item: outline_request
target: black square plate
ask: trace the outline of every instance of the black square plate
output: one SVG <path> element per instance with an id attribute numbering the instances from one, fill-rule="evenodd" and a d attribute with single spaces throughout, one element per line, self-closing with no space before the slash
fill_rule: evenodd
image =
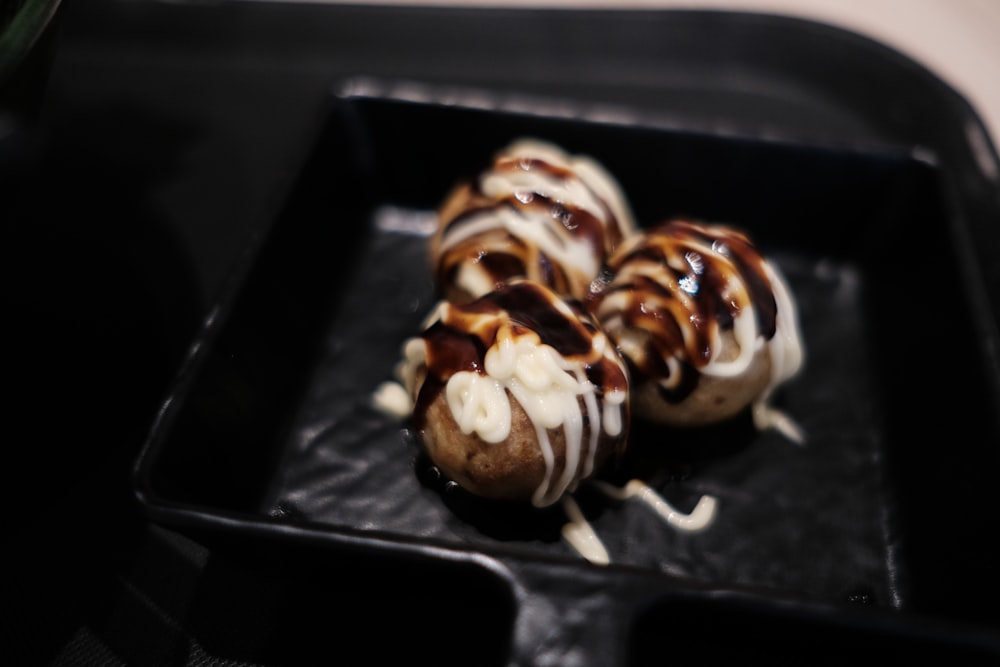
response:
<path id="1" fill-rule="evenodd" d="M 995 384 L 988 356 L 998 341 L 983 339 L 984 287 L 970 267 L 974 240 L 953 213 L 948 180 L 934 161 L 904 148 L 826 145 L 689 130 L 613 109 L 592 110 L 575 103 L 372 80 L 349 81 L 334 95 L 314 148 L 275 227 L 248 254 L 241 274 L 204 329 L 136 467 L 137 497 L 155 520 L 203 535 L 264 536 L 317 543 L 395 560 L 416 582 L 428 573 L 480 582 L 460 589 L 449 605 L 489 607 L 499 664 L 537 653 L 546 643 L 595 649 L 579 655 L 618 656 L 638 665 L 669 643 L 669 655 L 776 659 L 820 642 L 834 662 L 874 643 L 911 657 L 933 651 L 973 659 L 1000 656 L 995 638 L 982 631 L 997 595 L 997 550 L 987 538 L 996 504 L 989 487 L 996 468 Z M 406 428 L 371 406 L 375 387 L 391 377 L 401 347 L 436 301 L 425 254 L 434 209 L 457 179 L 479 171 L 494 151 L 524 135 L 540 137 L 599 160 L 619 180 L 642 226 L 679 214 L 743 227 L 784 272 L 799 304 L 806 355 L 805 369 L 778 395 L 778 404 L 805 428 L 806 444 L 795 445 L 776 433 L 755 433 L 744 419 L 691 433 L 636 425 L 623 474 L 640 474 L 678 508 L 688 509 L 706 492 L 719 500 L 717 520 L 705 533 L 687 534 L 669 528 L 638 503 L 615 503 L 581 492 L 579 501 L 612 557 L 606 568 L 584 563 L 560 538 L 563 513 L 491 506 L 437 485 Z M 715 632 L 739 641 L 714 643 Z"/>

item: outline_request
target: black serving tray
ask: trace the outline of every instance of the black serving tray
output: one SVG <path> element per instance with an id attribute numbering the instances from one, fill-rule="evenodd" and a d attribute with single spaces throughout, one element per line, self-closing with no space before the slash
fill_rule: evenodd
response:
<path id="1" fill-rule="evenodd" d="M 996 385 L 991 286 L 975 268 L 984 243 L 956 212 L 961 192 L 932 152 L 893 142 L 849 144 L 693 128 L 653 112 L 530 95 L 376 79 L 352 79 L 337 87 L 300 175 L 274 228 L 250 248 L 230 291 L 214 311 L 158 418 L 135 472 L 138 499 L 154 520 L 206 540 L 322 547 L 353 587 L 389 594 L 413 635 L 433 632 L 445 616 L 452 643 L 483 656 L 476 664 L 648 664 L 683 658 L 783 664 L 820 647 L 815 664 L 839 663 L 873 647 L 904 658 L 936 656 L 969 665 L 1000 659 L 996 620 L 998 550 L 989 538 L 997 505 L 990 488 L 997 458 Z M 606 568 L 585 563 L 559 538 L 562 513 L 488 504 L 441 485 L 405 427 L 372 407 L 371 394 L 392 375 L 402 341 L 414 334 L 436 298 L 426 262 L 427 228 L 434 208 L 457 179 L 475 174 L 495 150 L 521 136 L 537 136 L 598 159 L 618 178 L 643 226 L 678 214 L 742 226 L 783 270 L 798 301 L 806 353 L 805 369 L 776 398 L 808 434 L 801 447 L 772 432 L 755 433 L 743 417 L 713 428 L 684 433 L 635 423 L 627 457 L 610 477 L 642 476 L 676 506 L 687 510 L 706 492 L 719 498 L 718 519 L 708 531 L 688 535 L 667 527 L 638 503 L 613 503 L 581 490 L 578 500 L 612 556 Z M 301 651 L 322 639 L 295 633 Z"/>

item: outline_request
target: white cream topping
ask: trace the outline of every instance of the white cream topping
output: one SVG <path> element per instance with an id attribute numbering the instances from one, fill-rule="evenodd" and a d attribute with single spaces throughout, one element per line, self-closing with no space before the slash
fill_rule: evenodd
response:
<path id="1" fill-rule="evenodd" d="M 426 343 L 420 338 L 413 337 L 407 340 L 403 347 L 403 359 L 397 364 L 396 371 L 397 377 L 410 395 L 414 397 L 416 386 L 416 370 L 426 363 L 427 353 Z"/>
<path id="2" fill-rule="evenodd" d="M 658 517 L 671 526 L 685 532 L 699 532 L 709 527 L 714 520 L 718 501 L 711 495 L 703 495 L 690 513 L 683 513 L 676 509 L 659 494 L 641 480 L 633 479 L 620 488 L 599 480 L 589 480 L 591 484 L 613 499 L 620 501 L 635 499 L 652 509 Z M 610 554 L 572 497 L 566 495 L 561 502 L 569 520 L 563 527 L 561 532 L 564 539 L 580 556 L 592 563 L 605 566 L 611 562 Z"/>
<path id="3" fill-rule="evenodd" d="M 479 189 L 486 197 L 498 202 L 511 195 L 526 204 L 538 195 L 572 209 L 584 211 L 598 220 L 608 235 L 615 225 L 624 237 L 633 235 L 635 225 L 625 197 L 613 177 L 594 160 L 586 156 L 571 156 L 553 144 L 533 139 L 525 139 L 513 143 L 495 157 L 495 164 L 504 161 L 524 164 L 524 169 L 492 168 L 479 175 Z M 588 241 L 567 228 L 557 214 L 543 210 L 495 206 L 462 220 L 461 224 L 447 227 L 441 238 L 438 252 L 442 254 L 472 239 L 501 230 L 544 255 L 568 274 L 571 292 L 580 297 L 600 269 L 603 251 L 592 247 Z M 453 280 L 467 295 L 480 296 L 495 288 L 488 271 L 462 268 Z M 529 168 L 529 160 L 538 160 L 567 173 L 551 173 L 543 168 Z M 530 261 L 526 268 L 532 280 L 544 280 L 540 268 Z"/>
<path id="4" fill-rule="evenodd" d="M 703 257 L 725 257 L 721 247 L 714 243 L 710 245 L 687 239 L 684 255 L 671 255 L 666 258 L 667 266 L 654 262 L 631 262 L 620 272 L 623 277 L 630 279 L 634 276 L 643 276 L 667 288 L 673 299 L 683 307 L 683 312 L 696 312 L 695 295 L 700 287 L 700 275 L 704 270 Z M 722 290 L 720 296 L 723 301 L 749 304 L 733 316 L 733 334 L 740 353 L 736 358 L 723 361 L 718 359 L 723 347 L 720 340 L 718 327 L 711 327 L 710 355 L 708 363 L 698 369 L 703 375 L 723 378 L 736 377 L 746 372 L 763 343 L 758 337 L 755 314 L 750 297 L 742 280 L 730 279 Z M 625 308 L 629 297 L 626 293 L 621 293 L 617 299 L 609 299 L 608 307 Z M 674 279 L 674 274 L 668 267 L 687 272 L 684 276 L 690 279 L 690 284 L 682 285 Z M 679 318 L 686 345 L 691 343 L 688 339 L 693 332 L 693 327 L 683 326 L 684 318 Z M 673 373 L 663 381 L 667 389 L 676 382 L 677 374 Z M 666 300 L 661 304 L 669 310 L 673 310 Z M 638 237 L 636 243 L 642 242 Z"/>
<path id="5" fill-rule="evenodd" d="M 628 397 L 627 392 L 622 390 L 614 390 L 605 393 L 604 398 L 603 421 L 605 433 L 613 437 L 620 435 L 623 431 L 624 427 L 622 406 L 626 401 Z"/>
<path id="6" fill-rule="evenodd" d="M 670 525 L 681 530 L 689 532 L 695 532 L 703 530 L 710 526 L 715 517 L 717 502 L 713 496 L 705 495 L 701 497 L 693 510 L 689 513 L 683 513 L 676 509 L 653 489 L 639 479 L 633 479 L 621 488 L 615 487 L 605 482 L 598 480 L 591 480 L 592 484 L 611 498 L 621 501 L 636 499 L 654 510 L 658 516 Z"/>
<path id="7" fill-rule="evenodd" d="M 445 252 L 471 238 L 501 228 L 524 243 L 533 245 L 559 265 L 570 268 L 584 276 L 581 280 L 586 283 L 600 271 L 600 262 L 589 243 L 583 239 L 575 237 L 557 220 L 549 216 L 544 218 L 528 217 L 520 211 L 509 207 L 491 209 L 478 213 L 454 227 L 449 229 L 442 239 L 440 252 Z M 485 291 L 472 291 L 482 288 L 482 284 L 475 282 L 461 287 L 473 294 L 480 295 L 495 288 L 491 281 Z"/>
<path id="8" fill-rule="evenodd" d="M 771 385 L 775 386 L 792 377 L 800 370 L 804 359 L 804 353 L 801 343 L 801 334 L 799 330 L 797 309 L 789 288 L 780 272 L 769 264 L 765 262 L 764 267 L 771 284 L 777 307 L 776 332 L 769 344 L 772 360 L 772 368 Z"/>
<path id="9" fill-rule="evenodd" d="M 471 262 L 462 262 L 459 266 L 454 279 L 455 284 L 468 295 L 483 295 L 488 293 L 496 288 L 496 284 L 495 279 L 489 271 L 483 269 L 482 264 Z"/>
<path id="10" fill-rule="evenodd" d="M 500 155 L 504 158 L 534 158 L 571 171 L 600 199 L 592 206 L 582 207 L 594 214 L 607 225 L 607 217 L 603 210 L 604 205 L 618 221 L 623 237 L 631 236 L 636 228 L 630 207 L 615 178 L 597 161 L 587 155 L 571 155 L 554 144 L 533 138 L 524 138 L 509 145 Z M 568 199 L 561 201 L 579 204 L 582 200 Z"/>
<path id="11" fill-rule="evenodd" d="M 469 372 L 456 373 L 447 381 L 446 394 L 449 409 L 464 434 L 475 433 L 486 442 L 500 443 L 510 434 L 511 412 L 508 394 L 518 401 L 534 427 L 546 469 L 544 480 L 531 499 L 536 506 L 549 505 L 571 488 L 577 480 L 590 474 L 593 468 L 602 421 L 594 386 L 587 378 L 581 363 L 568 361 L 552 347 L 541 343 L 536 334 L 525 334 L 514 338 L 507 328 L 502 327 L 493 346 L 485 353 L 484 365 L 485 375 Z M 565 465 L 559 479 L 554 479 L 555 458 L 548 431 L 562 427 L 565 438 Z M 591 427 L 589 439 L 584 449 L 584 417 L 581 408 L 581 397 Z M 624 392 L 612 392 L 611 401 L 617 401 L 620 413 Z M 621 432 L 621 414 L 616 421 L 611 421 L 611 428 Z"/>
<path id="12" fill-rule="evenodd" d="M 444 389 L 446 404 L 460 431 L 466 435 L 475 434 L 486 443 L 500 444 L 510 436 L 513 416 L 510 403 L 511 397 L 518 402 L 534 428 L 546 470 L 544 478 L 532 497 L 532 502 L 540 507 L 551 504 L 593 472 L 602 430 L 613 438 L 623 433 L 627 392 L 622 389 L 609 389 L 603 397 L 587 376 L 587 360 L 564 358 L 555 348 L 542 343 L 537 333 L 529 331 L 514 332 L 506 314 L 464 312 L 461 317 L 463 329 L 470 335 L 493 335 L 493 342 L 483 355 L 482 372 L 458 371 L 450 375 Z M 401 361 L 396 366 L 396 382 L 382 383 L 373 395 L 373 404 L 388 415 L 402 417 L 412 413 L 420 371 L 428 364 L 428 346 L 423 337 L 412 337 L 403 344 Z M 602 332 L 592 332 L 589 359 L 614 359 L 620 364 L 616 351 Z M 449 322 L 455 305 L 440 300 L 422 323 L 425 331 L 437 321 Z M 565 464 L 559 477 L 554 479 L 556 462 L 549 431 L 563 429 Z M 547 305 L 564 317 L 575 318 L 577 313 L 565 302 L 555 298 Z"/>
<path id="13" fill-rule="evenodd" d="M 623 238 L 628 238 L 635 232 L 636 227 L 630 207 L 624 194 L 618 186 L 616 180 L 601 166 L 594 160 L 586 156 L 574 156 L 572 162 L 573 168 L 579 176 L 583 180 L 590 186 L 607 205 L 618 222 Z"/>
<path id="14" fill-rule="evenodd" d="M 403 419 L 412 414 L 413 403 L 409 393 L 399 382 L 387 381 L 380 384 L 376 389 L 372 397 L 372 401 L 375 408 L 392 417 Z"/>
<path id="15" fill-rule="evenodd" d="M 800 369 L 804 360 L 804 354 L 799 327 L 797 309 L 789 288 L 780 272 L 765 261 L 764 267 L 771 284 L 777 307 L 776 333 L 768 343 L 771 361 L 771 375 L 769 385 L 758 400 L 752 405 L 752 414 L 755 425 L 760 431 L 773 427 L 795 443 L 804 444 L 805 434 L 801 427 L 787 415 L 769 405 L 770 396 L 781 383 L 795 375 Z"/>
<path id="16" fill-rule="evenodd" d="M 565 495 L 562 502 L 564 510 L 569 518 L 569 522 L 563 525 L 561 532 L 564 539 L 576 552 L 589 562 L 599 565 L 606 565 L 610 563 L 610 557 L 609 553 L 573 498 Z"/>
<path id="17" fill-rule="evenodd" d="M 525 196 L 529 193 L 536 194 L 558 203 L 571 205 L 586 212 L 607 224 L 608 212 L 597 197 L 583 182 L 576 178 L 556 178 L 541 170 L 521 171 L 489 171 L 480 178 L 480 190 L 489 197 L 504 197 L 510 194 Z"/>
<path id="18" fill-rule="evenodd" d="M 495 379 L 473 372 L 463 371 L 454 374 L 446 385 L 446 398 L 451 413 L 462 433 L 467 435 L 475 433 L 486 442 L 497 443 L 504 441 L 510 434 L 511 426 L 511 408 L 503 385 Z"/>
<path id="19" fill-rule="evenodd" d="M 411 415 L 414 407 L 413 399 L 416 381 L 416 369 L 426 362 L 426 346 L 423 340 L 419 338 L 410 338 L 405 341 L 402 348 L 402 359 L 394 366 L 395 381 L 385 381 L 377 386 L 371 398 L 371 403 L 376 409 L 393 418 L 403 419 Z M 435 316 L 440 309 L 435 309 L 431 315 Z M 425 325 L 434 318 L 428 316 Z"/>

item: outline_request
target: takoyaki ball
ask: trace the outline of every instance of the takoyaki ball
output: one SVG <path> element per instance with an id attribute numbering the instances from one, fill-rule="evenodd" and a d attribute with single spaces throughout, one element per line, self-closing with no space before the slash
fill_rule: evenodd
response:
<path id="1" fill-rule="evenodd" d="M 527 280 L 513 280 L 497 290 L 463 305 L 442 301 L 428 319 L 423 333 L 406 342 L 400 376 L 412 399 L 412 425 L 429 458 L 445 476 L 476 496 L 499 500 L 529 501 L 540 508 L 554 503 L 623 449 L 629 425 L 628 378 L 626 367 L 615 348 L 577 302 L 567 302 L 543 285 Z"/>
<path id="2" fill-rule="evenodd" d="M 778 269 L 765 259 L 745 233 L 732 227 L 676 219 L 643 231 L 624 244 L 609 260 L 604 284 L 594 292 L 587 305 L 628 362 L 632 376 L 633 411 L 636 417 L 674 426 L 702 426 L 726 420 L 752 405 L 757 428 L 779 425 L 789 432 L 795 429 L 790 423 L 777 424 L 785 418 L 767 405 L 774 390 L 797 373 L 804 361 L 797 312 L 792 295 Z"/>
<path id="3" fill-rule="evenodd" d="M 543 284 L 561 295 L 582 300 L 609 254 L 636 229 L 627 202 L 614 178 L 591 157 L 571 155 L 551 143 L 523 138 L 496 154 L 490 166 L 473 182 L 458 183 L 438 209 L 438 228 L 431 240 L 431 265 L 444 299 L 460 303 L 484 295 L 513 278 L 526 278 Z"/>

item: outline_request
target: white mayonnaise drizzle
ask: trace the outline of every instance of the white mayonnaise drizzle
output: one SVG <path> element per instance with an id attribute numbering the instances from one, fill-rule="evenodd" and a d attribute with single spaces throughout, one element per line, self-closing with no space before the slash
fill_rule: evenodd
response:
<path id="1" fill-rule="evenodd" d="M 609 212 L 616 219 L 624 237 L 630 236 L 636 228 L 630 207 L 616 180 L 600 163 L 586 155 L 571 155 L 554 144 L 534 138 L 525 138 L 513 142 L 499 154 L 498 159 L 536 159 L 572 172 L 577 178 L 558 180 L 547 176 L 543 181 L 532 181 L 531 187 L 522 189 L 565 203 L 571 203 L 589 212 L 607 225 Z M 486 186 L 485 181 L 482 186 L 487 195 Z M 514 193 L 518 190 L 506 190 Z"/>
<path id="2" fill-rule="evenodd" d="M 473 372 L 464 371 L 453 374 L 446 387 L 446 395 L 448 406 L 460 430 L 467 435 L 475 432 L 483 440 L 490 443 L 500 443 L 509 436 L 511 428 L 511 410 L 504 386 L 495 379 Z"/>
<path id="3" fill-rule="evenodd" d="M 763 343 L 758 337 L 755 314 L 750 297 L 742 280 L 731 280 L 723 287 L 721 296 L 723 300 L 749 304 L 733 316 L 733 334 L 740 353 L 736 358 L 723 361 L 719 357 L 723 347 L 720 339 L 718 326 L 711 328 L 710 355 L 709 362 L 698 370 L 703 375 L 722 378 L 736 377 L 746 372 Z M 685 257 L 666 257 L 668 267 L 656 262 L 632 262 L 622 269 L 621 275 L 630 279 L 634 276 L 642 276 L 667 288 L 672 298 L 683 305 L 685 312 L 697 312 L 694 293 L 680 287 L 669 266 L 682 270 L 689 269 L 689 274 L 696 281 L 703 270 L 702 257 L 724 257 L 715 244 L 705 244 L 689 238 L 685 246 Z M 623 292 L 614 299 L 610 299 L 609 307 L 623 309 L 629 298 L 628 294 Z M 676 383 L 677 374 L 672 372 L 664 382 L 668 384 Z M 681 329 L 687 338 L 691 330 L 682 323 Z M 643 240 L 637 236 L 632 245 L 640 244 Z"/>
<path id="4" fill-rule="evenodd" d="M 805 437 L 803 429 L 787 415 L 769 405 L 770 396 L 781 383 L 795 375 L 803 365 L 804 355 L 799 328 L 797 310 L 789 288 L 780 272 L 765 261 L 764 267 L 776 301 L 777 311 L 776 329 L 775 334 L 769 342 L 771 373 L 769 385 L 752 406 L 752 414 L 755 425 L 759 430 L 774 428 L 798 445 L 804 443 Z"/>
<path id="5" fill-rule="evenodd" d="M 491 272 L 487 270 L 478 262 L 462 262 L 458 268 L 454 280 L 455 285 L 469 295 L 484 295 L 496 288 L 496 280 Z"/>
<path id="6" fill-rule="evenodd" d="M 623 414 L 622 406 L 626 401 L 628 397 L 627 392 L 623 390 L 613 390 L 605 393 L 604 398 L 603 423 L 605 432 L 612 437 L 617 436 L 621 434 L 625 425 L 622 418 Z"/>
<path id="7" fill-rule="evenodd" d="M 608 213 L 594 193 L 580 180 L 576 178 L 563 179 L 553 177 L 540 170 L 520 171 L 489 171 L 480 178 L 480 190 L 489 197 L 500 198 L 511 194 L 526 196 L 530 193 L 541 196 L 555 202 L 572 205 L 603 221 L 607 219 Z"/>
<path id="8" fill-rule="evenodd" d="M 563 525 L 561 532 L 564 539 L 574 550 L 589 562 L 600 565 L 606 565 L 610 563 L 610 557 L 609 553 L 586 518 L 573 498 L 567 494 L 562 500 L 563 507 L 570 521 Z"/>
<path id="9" fill-rule="evenodd" d="M 413 401 L 403 385 L 398 382 L 386 381 L 378 386 L 372 396 L 372 403 L 375 408 L 388 415 L 398 419 L 404 419 L 412 413 Z"/>
<path id="10" fill-rule="evenodd" d="M 589 480 L 591 484 L 613 499 L 621 501 L 636 499 L 654 510 L 657 515 L 669 525 L 686 532 L 698 532 L 710 526 L 716 514 L 717 502 L 713 496 L 707 495 L 701 497 L 693 510 L 686 514 L 675 509 L 661 496 L 641 480 L 634 479 L 621 488 L 616 487 L 600 480 Z M 609 553 L 573 498 L 567 495 L 561 502 L 570 521 L 562 527 L 562 534 L 565 541 L 585 559 L 594 564 L 606 565 L 611 562 Z"/>
<path id="11" fill-rule="evenodd" d="M 445 252 L 469 239 L 501 228 L 524 243 L 534 246 L 558 264 L 587 277 L 586 282 L 600 271 L 600 261 L 590 244 L 584 239 L 575 237 L 558 221 L 549 216 L 543 218 L 527 216 L 520 211 L 509 207 L 490 208 L 473 216 L 454 228 L 449 229 L 442 239 L 440 252 Z M 493 282 L 479 277 L 459 275 L 458 279 L 470 279 L 468 284 L 459 284 L 462 288 L 475 295 L 481 295 L 494 288 Z"/>
<path id="12" fill-rule="evenodd" d="M 762 267 L 771 285 L 776 305 L 776 333 L 769 341 L 759 334 L 754 306 L 743 280 L 734 276 L 722 289 L 722 300 L 746 304 L 733 317 L 733 335 L 739 352 L 737 358 L 724 361 L 718 359 L 723 347 L 718 327 L 710 328 L 710 359 L 706 365 L 697 369 L 701 375 L 719 378 L 735 378 L 746 372 L 755 358 L 767 346 L 770 358 L 770 375 L 767 385 L 750 408 L 757 430 L 776 429 L 792 441 L 800 444 L 804 442 L 804 431 L 787 415 L 771 406 L 768 401 L 778 386 L 795 375 L 801 368 L 804 356 L 796 306 L 789 288 L 779 270 L 767 261 L 762 261 Z M 629 262 L 620 270 L 618 277 L 624 281 L 632 281 L 639 275 L 667 288 L 671 299 L 661 299 L 653 294 L 647 295 L 652 307 L 662 307 L 668 311 L 676 301 L 679 327 L 687 342 L 693 329 L 684 325 L 683 313 L 696 311 L 692 296 L 697 293 L 697 276 L 703 269 L 703 257 L 726 257 L 725 248 L 716 241 L 710 245 L 687 238 L 684 257 L 672 254 L 665 258 L 667 265 L 651 261 Z M 627 290 L 609 293 L 600 304 L 597 315 L 608 331 L 614 331 L 618 347 L 627 358 L 640 359 L 646 355 L 647 333 L 627 327 L 619 313 L 626 312 L 634 296 Z M 666 390 L 674 389 L 681 380 L 682 374 L 677 358 L 670 357 L 663 360 L 670 372 L 657 381 Z M 670 268 L 679 271 L 690 269 L 691 289 L 686 289 L 676 280 Z M 629 252 L 644 241 L 640 236 L 629 240 L 622 250 Z"/>
<path id="13" fill-rule="evenodd" d="M 485 375 L 467 371 L 454 374 L 447 383 L 446 396 L 449 409 L 463 434 L 475 433 L 486 442 L 500 443 L 510 435 L 511 411 L 508 394 L 518 401 L 534 427 L 546 469 L 544 479 L 533 495 L 532 502 L 538 506 L 546 506 L 557 500 L 581 478 L 589 475 L 593 468 L 602 421 L 594 386 L 587 378 L 582 363 L 568 361 L 552 347 L 541 343 L 536 334 L 528 333 L 514 338 L 506 327 L 500 327 L 495 344 L 486 352 L 484 363 Z M 555 457 L 548 430 L 562 428 L 565 436 L 565 464 L 559 478 L 554 480 Z M 584 417 L 581 407 L 581 397 L 591 429 L 584 449 Z M 623 392 L 611 392 L 611 402 L 624 398 Z M 621 416 L 610 426 L 620 432 Z"/>
<path id="14" fill-rule="evenodd" d="M 494 166 L 479 176 L 479 191 L 497 203 L 512 195 L 527 205 L 536 196 L 588 213 L 602 224 L 606 235 L 617 234 L 611 229 L 615 226 L 624 238 L 635 232 L 635 224 L 626 199 L 613 177 L 596 161 L 586 156 L 572 156 L 553 144 L 535 139 L 522 139 L 511 144 L 494 158 Z M 571 284 L 570 291 L 578 298 L 601 269 L 602 252 L 566 227 L 560 219 L 548 211 L 494 206 L 462 220 L 461 224 L 447 227 L 441 238 L 438 253 L 442 254 L 472 239 L 502 230 L 528 247 L 536 250 L 567 272 Z M 495 288 L 494 278 L 475 262 L 465 262 L 453 279 L 457 287 L 473 296 L 480 296 Z M 527 268 L 530 279 L 542 281 L 541 270 L 531 262 Z M 552 173 L 544 168 L 529 168 L 530 160 L 538 160 L 562 172 Z M 496 167 L 503 162 L 523 163 L 523 168 Z"/>
<path id="15" fill-rule="evenodd" d="M 422 339 L 413 337 L 406 340 L 402 347 L 402 358 L 394 368 L 395 380 L 382 382 L 376 388 L 371 398 L 371 403 L 376 409 L 393 418 L 404 419 L 410 416 L 413 412 L 417 368 L 426 363 L 426 345 Z M 439 303 L 424 320 L 423 328 L 427 327 L 442 311 Z"/>
<path id="16" fill-rule="evenodd" d="M 592 484 L 611 498 L 622 501 L 634 498 L 653 509 L 659 517 L 675 528 L 689 532 L 695 532 L 703 530 L 711 524 L 715 516 L 717 501 L 713 496 L 705 495 L 701 497 L 693 510 L 686 514 L 675 509 L 661 496 L 657 492 L 640 480 L 635 479 L 628 482 L 625 487 L 619 488 L 599 480 L 591 480 Z"/>

